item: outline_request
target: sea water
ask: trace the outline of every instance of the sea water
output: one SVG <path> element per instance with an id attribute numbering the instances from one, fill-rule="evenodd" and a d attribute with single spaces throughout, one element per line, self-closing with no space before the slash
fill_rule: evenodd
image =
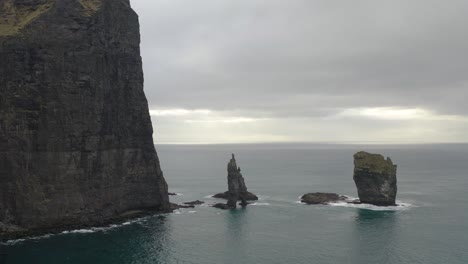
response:
<path id="1" fill-rule="evenodd" d="M 253 145 L 156 145 L 170 191 L 181 194 L 171 197 L 172 202 L 203 200 L 206 204 L 192 208 L 178 210 L 171 214 L 143 218 L 117 225 L 88 229 L 66 231 L 60 234 L 9 242 L 0 246 L 4 263 L 172 263 L 351 263 L 360 264 L 371 263 L 388 264 L 392 263 L 457 264 L 468 264 L 468 145 L 456 144 L 413 145 L 261 144 Z M 340 203 L 329 205 L 304 205 L 299 202 L 300 195 L 310 192 L 333 192 L 353 198 L 358 196 L 353 180 L 353 154 L 361 150 L 390 156 L 398 166 L 398 207 L 381 207 Z M 226 190 L 227 163 L 234 152 L 249 190 L 259 196 L 259 200 L 243 209 L 221 210 L 208 206 L 221 200 L 210 198 L 212 194 Z"/>

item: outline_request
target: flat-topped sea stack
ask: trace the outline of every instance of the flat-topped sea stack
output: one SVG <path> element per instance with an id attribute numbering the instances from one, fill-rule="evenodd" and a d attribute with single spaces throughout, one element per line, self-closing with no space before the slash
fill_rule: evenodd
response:
<path id="1" fill-rule="evenodd" d="M 382 155 L 369 153 L 361 151 L 354 155 L 354 174 L 353 178 L 355 182 L 357 189 L 360 202 L 380 206 L 393 206 L 397 204 L 395 202 L 397 190 L 397 181 L 396 174 L 397 166 L 393 164 L 392 160 L 389 158 L 385 159 Z"/>
<path id="2" fill-rule="evenodd" d="M 0 239 L 77 227 L 99 225 L 145 212 L 165 212 L 170 210 L 167 187 L 153 143 L 151 121 L 143 88 L 143 79 L 138 16 L 132 9 L 128 0 L 0 0 Z"/>
<path id="3" fill-rule="evenodd" d="M 245 206 L 249 200 L 258 200 L 257 196 L 249 192 L 248 191 L 246 186 L 245 181 L 241 173 L 241 169 L 237 165 L 234 154 L 232 154 L 232 157 L 228 164 L 227 168 L 228 174 L 227 178 L 228 184 L 228 191 L 223 193 L 216 194 L 212 197 L 226 199 L 228 200 L 226 208 L 236 208 L 237 201 L 241 201 L 241 205 Z"/>

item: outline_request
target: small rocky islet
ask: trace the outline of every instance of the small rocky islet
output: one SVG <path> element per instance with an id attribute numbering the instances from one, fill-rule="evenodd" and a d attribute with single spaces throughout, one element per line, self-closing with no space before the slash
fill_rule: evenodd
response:
<path id="1" fill-rule="evenodd" d="M 333 202 L 344 201 L 348 198 L 345 196 L 341 196 L 335 193 L 323 193 L 317 192 L 315 193 L 308 193 L 301 196 L 301 202 L 307 204 L 320 204 L 325 205 Z"/>
<path id="2" fill-rule="evenodd" d="M 348 197 L 339 195 L 335 193 L 310 193 L 306 194 L 301 197 L 301 202 L 307 204 L 327 204 L 341 201 L 356 204 L 370 204 L 378 206 L 396 206 L 397 181 L 396 176 L 396 171 L 397 167 L 390 158 L 385 159 L 381 154 L 373 154 L 361 151 L 354 154 L 354 173 L 353 177 L 357 190 L 359 199 L 357 200 L 349 201 Z"/>

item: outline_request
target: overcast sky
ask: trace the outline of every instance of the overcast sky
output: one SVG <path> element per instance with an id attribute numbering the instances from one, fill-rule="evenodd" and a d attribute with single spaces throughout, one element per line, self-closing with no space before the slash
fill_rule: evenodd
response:
<path id="1" fill-rule="evenodd" d="M 345 0 L 339 1 L 317 0 L 132 0 L 132 6 L 140 16 L 146 94 L 149 102 L 157 143 L 228 143 L 273 142 L 468 142 L 468 1 L 397 0 L 381 1 Z"/>

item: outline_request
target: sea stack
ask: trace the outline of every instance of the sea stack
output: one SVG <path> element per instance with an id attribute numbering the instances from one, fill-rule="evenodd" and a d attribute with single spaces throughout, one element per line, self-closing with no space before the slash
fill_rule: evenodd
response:
<path id="1" fill-rule="evenodd" d="M 241 206 L 246 206 L 248 200 L 258 200 L 257 196 L 249 192 L 248 191 L 243 176 L 242 176 L 240 167 L 238 167 L 236 162 L 235 155 L 233 153 L 232 157 L 227 166 L 227 170 L 228 174 L 227 178 L 228 186 L 228 191 L 223 193 L 216 194 L 212 197 L 226 199 L 228 200 L 227 204 L 227 208 L 236 208 L 237 201 L 241 201 Z"/>
<path id="2" fill-rule="evenodd" d="M 143 80 L 138 15 L 131 9 L 129 0 L 0 0 L 0 234 L 0 239 L 62 229 L 104 224 L 144 212 L 165 212 L 170 210 L 167 187 L 153 143 L 151 121 L 143 88 Z"/>
<path id="3" fill-rule="evenodd" d="M 397 181 L 396 174 L 397 166 L 393 164 L 392 160 L 389 158 L 385 159 L 382 155 L 369 153 L 361 151 L 354 155 L 354 174 L 353 178 L 355 182 L 357 189 L 360 202 L 380 206 L 393 206 L 397 204 L 395 202 L 397 190 Z"/>

